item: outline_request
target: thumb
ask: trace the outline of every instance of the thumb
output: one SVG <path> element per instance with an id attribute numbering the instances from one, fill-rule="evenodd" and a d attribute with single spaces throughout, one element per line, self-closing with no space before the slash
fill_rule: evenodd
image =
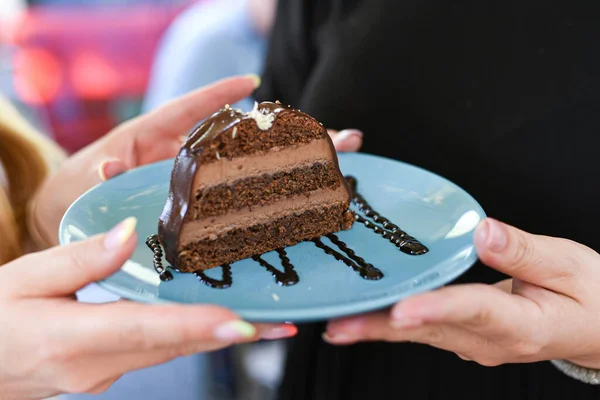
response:
<path id="1" fill-rule="evenodd" d="M 478 256 L 483 263 L 499 271 L 518 279 L 567 295 L 573 294 L 575 279 L 585 279 L 587 265 L 593 265 L 598 262 L 594 257 L 598 257 L 597 253 L 584 246 L 565 239 L 531 234 L 490 218 L 486 218 L 475 228 L 474 241 Z"/>
<path id="2" fill-rule="evenodd" d="M 93 237 L 87 240 L 28 255 L 4 266 L 1 271 L 3 275 L 0 284 L 0 292 L 3 296 L 8 295 L 14 297 L 53 297 L 71 295 L 88 284 L 104 278 L 116 272 L 125 262 L 133 252 L 137 238 L 135 230 L 137 220 L 132 217 L 124 220 L 107 233 Z"/>

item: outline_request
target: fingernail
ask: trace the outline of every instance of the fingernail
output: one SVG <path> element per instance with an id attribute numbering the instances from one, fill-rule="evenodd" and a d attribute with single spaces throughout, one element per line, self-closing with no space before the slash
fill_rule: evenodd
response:
<path id="1" fill-rule="evenodd" d="M 362 139 L 363 135 L 362 131 L 355 129 L 346 129 L 341 131 L 340 131 L 336 137 L 335 135 L 334 142 L 338 143 L 343 141 L 347 139 L 352 136 L 355 136 Z"/>
<path id="2" fill-rule="evenodd" d="M 101 181 L 105 181 L 122 173 L 126 171 L 126 167 L 120 160 L 116 159 L 110 159 L 108 160 L 104 160 L 99 166 L 97 171 Z"/>
<path id="3" fill-rule="evenodd" d="M 109 160 L 105 160 L 99 165 L 98 170 L 98 174 L 102 182 L 107 180 L 107 177 L 105 171 L 106 164 L 110 161 Z"/>
<path id="4" fill-rule="evenodd" d="M 254 86 L 255 89 L 259 87 L 261 84 L 261 79 L 258 75 L 254 74 L 250 74 L 246 76 L 253 80 Z"/>
<path id="5" fill-rule="evenodd" d="M 499 222 L 489 218 L 487 218 L 480 223 L 476 233 L 476 240 L 480 243 L 487 247 L 490 251 L 498 253 L 503 251 L 507 244 L 507 235 L 504 226 Z"/>
<path id="6" fill-rule="evenodd" d="M 355 338 L 350 335 L 343 333 L 339 333 L 334 335 L 326 332 L 322 334 L 323 341 L 324 340 L 329 343 L 336 344 L 352 343 L 352 342 L 356 341 L 356 338 Z"/>
<path id="7" fill-rule="evenodd" d="M 275 327 L 271 328 L 268 328 L 260 332 L 260 338 L 268 340 L 273 340 L 291 337 L 297 333 L 297 328 L 292 325 L 284 325 Z"/>
<path id="8" fill-rule="evenodd" d="M 217 327 L 214 331 L 214 337 L 219 340 L 225 342 L 229 342 L 247 339 L 254 337 L 256 335 L 256 331 L 255 327 L 251 324 L 244 321 L 238 320 L 227 322 Z"/>
<path id="9" fill-rule="evenodd" d="M 115 249 L 122 246 L 131 237 L 135 230 L 137 223 L 137 219 L 134 217 L 129 217 L 121 222 L 110 231 L 106 235 L 104 242 L 105 247 L 110 250 Z"/>

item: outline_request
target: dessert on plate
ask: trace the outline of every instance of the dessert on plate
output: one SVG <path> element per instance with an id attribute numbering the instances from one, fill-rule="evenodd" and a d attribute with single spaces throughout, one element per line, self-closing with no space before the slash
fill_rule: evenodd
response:
<path id="1" fill-rule="evenodd" d="M 354 220 L 354 213 L 349 209 L 352 193 L 339 168 L 336 152 L 326 129 L 316 120 L 307 114 L 276 102 L 262 102 L 246 113 L 226 106 L 205 120 L 192 131 L 176 157 L 172 172 L 168 197 L 159 220 L 158 237 L 164 249 L 165 257 L 174 268 L 182 272 L 200 271 L 226 264 L 350 228 Z"/>

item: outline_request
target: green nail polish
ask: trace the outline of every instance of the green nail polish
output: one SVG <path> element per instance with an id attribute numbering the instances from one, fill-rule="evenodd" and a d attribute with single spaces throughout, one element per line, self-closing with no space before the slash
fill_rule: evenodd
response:
<path id="1" fill-rule="evenodd" d="M 217 327 L 214 332 L 214 336 L 219 340 L 227 342 L 252 338 L 256 335 L 256 330 L 254 326 L 244 321 L 238 320 L 227 322 Z"/>

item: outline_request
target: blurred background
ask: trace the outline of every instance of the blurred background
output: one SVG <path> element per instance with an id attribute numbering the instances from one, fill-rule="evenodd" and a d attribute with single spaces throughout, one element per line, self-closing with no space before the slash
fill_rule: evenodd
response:
<path id="1" fill-rule="evenodd" d="M 0 0 L 0 90 L 19 106 L 44 131 L 71 153 L 105 134 L 118 123 L 159 105 L 169 99 L 223 77 L 235 74 L 260 72 L 267 33 L 275 0 Z"/>
<path id="2" fill-rule="evenodd" d="M 137 114 L 146 91 L 153 59 L 159 40 L 173 19 L 193 1 L 187 0 L 34 0 L 26 1 L 2 0 L 5 18 L 2 24 L 3 38 L 0 89 L 12 100 L 20 104 L 44 131 L 48 132 L 64 147 L 70 151 L 75 151 L 103 135 L 120 122 Z"/>
<path id="3" fill-rule="evenodd" d="M 277 3 L 273 0 L 0 0 L 0 92 L 9 98 L 36 127 L 54 140 L 69 153 L 73 153 L 104 135 L 121 122 L 152 109 L 173 98 L 226 76 L 261 72 L 270 24 Z M 166 364 L 126 375 L 103 395 L 64 395 L 61 400 L 181 399 L 250 400 L 266 400 L 271 399 L 279 381 L 283 352 L 283 343 L 265 342 L 213 353 L 182 358 Z M 79 300 L 89 302 L 114 301 L 116 297 L 92 285 L 78 294 Z M 235 106 L 248 110 L 252 107 L 252 99 L 245 99 Z"/>

